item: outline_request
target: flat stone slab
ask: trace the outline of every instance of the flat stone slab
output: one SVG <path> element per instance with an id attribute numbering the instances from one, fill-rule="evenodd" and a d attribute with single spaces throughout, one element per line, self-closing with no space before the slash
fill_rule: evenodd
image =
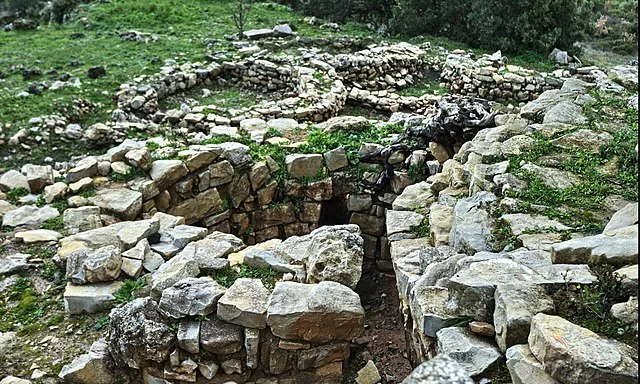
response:
<path id="1" fill-rule="evenodd" d="M 122 188 L 124 189 L 106 189 L 98 191 L 95 196 L 89 198 L 89 201 L 103 209 L 116 215 L 125 220 L 133 220 L 140 214 L 142 207 L 142 193 Z"/>
<path id="2" fill-rule="evenodd" d="M 514 384 L 528 384 L 532 383 L 541 384 L 561 384 L 547 373 L 542 365 L 530 351 L 528 344 L 521 344 L 515 345 L 507 349 L 505 356 L 507 360 L 506 364 Z"/>
<path id="3" fill-rule="evenodd" d="M 42 229 L 38 229 L 40 230 L 35 230 L 18 232 L 13 236 L 18 239 L 19 239 L 25 243 L 28 244 L 40 242 L 47 242 L 56 241 L 64 236 L 57 231 Z"/>
<path id="4" fill-rule="evenodd" d="M 457 327 L 450 327 L 439 330 L 436 335 L 437 339 L 437 353 L 447 355 L 457 361 L 471 377 L 478 376 L 489 370 L 502 360 L 502 355 L 495 346 L 486 339 L 476 335 L 467 328 Z"/>
<path id="5" fill-rule="evenodd" d="M 618 341 L 603 338 L 591 331 L 574 324 L 560 317 L 547 315 L 541 313 L 533 316 L 530 334 L 528 339 L 531 352 L 553 378 L 568 384 L 603 383 L 629 384 L 638 382 L 638 364 L 634 359 L 635 354 L 632 348 Z"/>
<path id="6" fill-rule="evenodd" d="M 386 214 L 386 222 L 387 236 L 397 233 L 415 231 L 421 224 L 425 217 L 424 215 L 415 212 L 407 211 L 402 211 L 388 210 Z"/>
<path id="7" fill-rule="evenodd" d="M 267 306 L 270 293 L 264 286 L 260 279 L 238 278 L 217 302 L 217 314 L 218 318 L 230 323 L 241 325 L 247 328 L 262 329 L 266 328 L 267 310 Z"/>
<path id="8" fill-rule="evenodd" d="M 562 242 L 551 245 L 551 257 L 554 263 L 579 264 L 594 263 L 601 261 L 618 266 L 622 266 L 633 263 L 638 263 L 638 248 L 637 225 L 635 225 L 635 231 L 630 231 L 632 236 L 628 237 L 624 237 L 604 235 L 598 235 L 581 238 L 572 239 Z M 618 232 L 626 228 L 617 229 Z"/>
<path id="9" fill-rule="evenodd" d="M 538 232 L 561 231 L 571 230 L 571 228 L 557 221 L 542 215 L 534 215 L 517 213 L 515 214 L 507 214 L 500 217 L 500 219 L 505 220 L 510 225 L 513 235 L 518 236 L 522 234 L 526 231 Z"/>
<path id="10" fill-rule="evenodd" d="M 118 280 L 113 282 L 81 285 L 75 285 L 69 282 L 65 288 L 64 299 L 65 311 L 71 314 L 96 313 L 112 307 L 112 301 L 115 300 L 114 293 L 124 284 Z"/>
<path id="11" fill-rule="evenodd" d="M 273 334 L 284 339 L 295 339 L 311 341 L 351 340 L 360 336 L 363 332 L 364 312 L 358 295 L 346 286 L 334 282 L 324 281 L 317 284 L 305 284 L 290 282 L 277 282 L 268 304 L 267 322 Z M 327 327 L 327 323 L 333 326 Z"/>

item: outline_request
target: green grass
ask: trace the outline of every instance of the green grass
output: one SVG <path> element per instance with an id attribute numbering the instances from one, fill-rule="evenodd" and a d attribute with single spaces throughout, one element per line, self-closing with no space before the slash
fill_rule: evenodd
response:
<path id="1" fill-rule="evenodd" d="M 29 190 L 23 187 L 18 187 L 20 188 L 16 188 L 9 190 L 6 194 L 7 198 L 7 202 L 8 201 L 13 204 L 17 203 L 20 198 L 29 194 Z"/>
<path id="2" fill-rule="evenodd" d="M 260 279 L 266 288 L 272 291 L 277 280 L 283 274 L 268 267 L 255 268 L 244 264 L 240 264 L 239 268 L 229 267 L 223 269 L 215 270 L 211 275 L 212 278 L 221 285 L 228 288 L 239 278 L 251 278 Z"/>
<path id="3" fill-rule="evenodd" d="M 62 300 L 59 296 L 64 289 L 64 285 L 60 284 L 55 286 L 50 290 L 43 294 L 39 294 L 35 289 L 31 280 L 26 277 L 20 277 L 11 287 L 7 292 L 0 294 L 0 332 L 17 331 L 20 336 L 31 334 L 38 331 L 44 325 L 39 321 L 48 314 L 52 309 L 63 310 L 63 305 Z"/>
<path id="4" fill-rule="evenodd" d="M 129 279 L 125 280 L 119 290 L 114 293 L 115 301 L 118 304 L 128 303 L 134 299 L 132 292 L 145 286 L 146 286 L 146 279 L 142 278 L 138 278 L 137 280 L 133 280 Z"/>
<path id="5" fill-rule="evenodd" d="M 419 97 L 425 95 L 437 95 L 441 96 L 451 92 L 447 87 L 441 87 L 439 82 L 439 78 L 427 77 L 417 81 L 414 85 L 398 90 L 397 93 L 401 96 L 410 96 Z"/>
<path id="6" fill-rule="evenodd" d="M 42 229 L 44 229 L 58 231 L 64 228 L 63 220 L 63 216 L 57 216 L 59 217 L 52 218 L 45 221 L 42 225 Z"/>
<path id="7" fill-rule="evenodd" d="M 113 172 L 109 173 L 109 180 L 116 182 L 127 182 L 135 179 L 141 177 L 147 177 L 147 173 L 143 170 L 136 167 L 132 167 L 124 174 Z M 95 189 L 92 194 L 95 195 Z M 90 195 L 85 197 L 92 196 Z"/>

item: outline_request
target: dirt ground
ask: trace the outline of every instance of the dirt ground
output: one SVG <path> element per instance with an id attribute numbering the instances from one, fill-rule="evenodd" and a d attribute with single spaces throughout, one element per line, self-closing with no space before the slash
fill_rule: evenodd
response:
<path id="1" fill-rule="evenodd" d="M 371 265 L 364 265 L 363 270 L 363 275 L 356 290 L 360 296 L 366 314 L 364 335 L 356 341 L 357 345 L 343 375 L 343 383 L 354 383 L 358 372 L 370 359 L 374 362 L 380 374 L 383 384 L 400 383 L 412 370 L 406 351 L 404 330 L 399 311 L 399 300 L 394 274 L 381 272 Z"/>

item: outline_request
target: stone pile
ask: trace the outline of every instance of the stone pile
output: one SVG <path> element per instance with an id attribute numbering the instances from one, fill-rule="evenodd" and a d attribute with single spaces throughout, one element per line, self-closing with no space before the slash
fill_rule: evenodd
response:
<path id="1" fill-rule="evenodd" d="M 485 57 L 475 60 L 468 55 L 461 52 L 460 54 L 449 54 L 442 66 L 441 79 L 442 83 L 456 93 L 484 98 L 489 100 L 527 102 L 534 100 L 544 91 L 560 88 L 565 80 L 573 75 L 567 70 L 559 69 L 552 73 L 538 72 L 513 65 L 506 64 L 502 61 Z M 588 77 L 596 67 L 583 67 L 577 69 L 576 77 L 581 78 Z M 498 51 L 497 59 L 502 58 Z"/>
<path id="2" fill-rule="evenodd" d="M 363 333 L 364 312 L 358 295 L 352 290 L 360 278 L 363 258 L 362 239 L 358 228 L 353 225 L 318 228 L 305 239 L 293 237 L 284 242 L 270 242 L 246 247 L 241 240 L 231 235 L 182 224 L 184 217 L 158 214 L 152 219 L 132 222 L 122 222 L 63 238 L 58 256 L 66 264 L 69 283 L 64 294 L 65 308 L 70 314 L 93 313 L 110 307 L 115 294 L 122 284 L 120 276 L 137 279 L 142 273 L 148 285 L 133 292 L 136 299 L 112 310 L 107 338 L 93 344 L 88 354 L 81 355 L 61 370 L 60 377 L 65 381 L 77 383 L 116 383 L 160 380 L 188 382 L 207 380 L 244 382 L 250 378 L 270 377 L 289 378 L 306 382 L 339 383 L 342 372 L 342 363 L 350 355 L 350 342 Z M 280 279 L 270 291 L 259 278 L 238 278 L 228 287 L 221 286 L 209 274 L 229 268 L 231 263 L 260 267 L 270 266 L 279 272 Z"/>
<path id="3" fill-rule="evenodd" d="M 527 151 L 533 143 L 532 133 L 555 137 L 556 145 L 595 153 L 612 137 L 584 129 L 576 131 L 573 127 L 584 123 L 581 105 L 590 100 L 585 94 L 593 85 L 573 78 L 565 81 L 561 89 L 546 91 L 536 100 L 525 105 L 519 114 L 498 116 L 498 127 L 481 130 L 474 139 L 464 144 L 456 155 L 442 164 L 442 171 L 424 182 L 407 187 L 386 213 L 386 229 L 410 348 L 409 354 L 412 362 L 430 361 L 417 369 L 405 382 L 412 383 L 424 376 L 435 375 L 442 376 L 435 362 L 444 357 L 456 360 L 463 370 L 458 382 L 465 382 L 464 373 L 477 380 L 489 376 L 498 364 L 506 363 L 514 383 L 541 383 L 632 382 L 638 379 L 638 367 L 635 352 L 625 344 L 607 339 L 557 316 L 553 293 L 572 285 L 585 286 L 596 281 L 587 264 L 601 262 L 622 268 L 617 271 L 629 288 L 635 287 L 638 256 L 638 202 L 617 202 L 606 200 L 612 217 L 602 234 L 591 236 L 573 232 L 567 241 L 557 232 L 574 230 L 542 214 L 516 213 L 517 200 L 506 196 L 508 191 L 522 190 L 528 187 L 526 182 L 515 177 L 506 156 Z M 581 181 L 573 174 L 554 168 L 522 163 L 520 167 L 535 173 L 550 187 L 561 189 L 573 186 Z M 506 223 L 522 247 L 494 251 L 494 229 L 499 222 Z M 630 291 L 630 301 L 614 305 L 611 314 L 625 323 L 634 324 L 637 318 L 637 300 L 635 291 Z M 417 214 L 429 218 L 430 238 L 416 238 L 410 227 L 420 220 Z M 499 209 L 506 213 L 496 217 L 494 213 Z M 451 378 L 433 382 L 457 382 Z M 464 327 L 454 326 L 461 322 L 470 324 Z"/>

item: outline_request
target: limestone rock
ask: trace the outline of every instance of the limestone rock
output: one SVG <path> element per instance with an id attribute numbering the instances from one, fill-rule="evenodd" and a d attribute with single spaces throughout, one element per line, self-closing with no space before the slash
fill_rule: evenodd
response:
<path id="1" fill-rule="evenodd" d="M 638 202 L 628 204 L 623 208 L 615 213 L 605 227 L 603 233 L 605 234 L 609 234 L 616 230 L 626 227 L 631 226 L 638 223 Z"/>
<path id="2" fill-rule="evenodd" d="M 178 344 L 181 348 L 190 353 L 198 354 L 200 350 L 200 321 L 191 319 L 182 319 L 180 322 L 177 335 Z"/>
<path id="3" fill-rule="evenodd" d="M 30 191 L 30 188 L 27 177 L 18 171 L 16 170 L 9 170 L 0 176 L 0 191 L 7 192 L 13 189 L 24 188 Z"/>
<path id="4" fill-rule="evenodd" d="M 0 275 L 5 275 L 7 276 L 22 271 L 27 270 L 29 266 L 28 261 L 30 255 L 19 253 L 14 254 L 6 256 L 0 260 Z"/>
<path id="5" fill-rule="evenodd" d="M 294 178 L 311 177 L 316 177 L 323 168 L 323 156 L 319 154 L 294 154 L 290 155 L 287 155 L 285 161 L 289 175 Z"/>
<path id="6" fill-rule="evenodd" d="M 317 283 L 323 281 L 335 281 L 354 289 L 360 279 L 364 254 L 363 246 L 364 242 L 356 225 L 324 226 L 311 232 L 309 245 L 306 252 L 307 283 Z"/>
<path id="7" fill-rule="evenodd" d="M 519 213 L 507 214 L 500 217 L 500 219 L 505 220 L 510 226 L 513 235 L 518 236 L 522 234 L 526 231 L 536 231 L 543 232 L 551 230 L 562 231 L 570 230 L 571 228 L 555 220 L 549 219 L 548 217 L 541 215 L 534 215 Z"/>
<path id="8" fill-rule="evenodd" d="M 369 122 L 365 117 L 359 116 L 339 116 L 328 119 L 325 125 L 324 132 L 351 131 L 362 131 L 367 129 L 371 126 Z"/>
<path id="9" fill-rule="evenodd" d="M 26 244 L 41 242 L 49 242 L 54 241 L 54 242 L 63 237 L 60 233 L 52 230 L 41 229 L 37 230 L 34 230 L 18 232 L 15 234 L 15 238 L 20 240 Z"/>
<path id="10" fill-rule="evenodd" d="M 638 249 L 637 224 L 632 227 L 635 231 L 630 231 L 630 236 L 620 236 L 598 235 L 572 239 L 551 245 L 551 257 L 554 263 L 566 263 L 570 264 L 577 263 L 594 263 L 599 261 L 603 261 L 609 264 L 620 266 L 638 262 Z"/>
<path id="11" fill-rule="evenodd" d="M 553 168 L 545 167 L 541 167 L 531 163 L 523 165 L 522 169 L 533 173 L 541 179 L 547 187 L 558 189 L 564 189 L 578 185 L 581 181 L 578 177 L 571 173 Z"/>
<path id="12" fill-rule="evenodd" d="M 359 296 L 347 287 L 335 282 L 324 281 L 317 284 L 305 284 L 290 282 L 277 282 L 268 304 L 267 323 L 271 329 L 273 334 L 284 339 L 298 339 L 310 341 L 350 340 L 360 336 L 363 332 L 364 310 L 361 305 Z M 322 324 L 333 324 L 330 328 Z"/>
<path id="13" fill-rule="evenodd" d="M 159 242 L 151 245 L 152 250 L 161 254 L 166 258 L 171 258 L 187 246 L 190 242 L 204 238 L 207 233 L 207 229 L 204 228 L 186 225 L 179 225 L 159 233 L 161 234 Z"/>
<path id="14" fill-rule="evenodd" d="M 492 225 L 490 216 L 487 210 L 488 206 L 496 201 L 496 196 L 489 192 L 482 191 L 472 197 L 459 200 L 454 208 L 454 214 L 451 232 L 449 238 L 450 245 L 458 251 L 470 253 L 481 251 L 490 250 L 490 246 L 488 240 L 492 230 Z"/>
<path id="15" fill-rule="evenodd" d="M 372 360 L 369 360 L 363 368 L 358 371 L 356 379 L 355 379 L 357 384 L 374 384 L 378 383 L 382 379 L 377 368 Z"/>
<path id="16" fill-rule="evenodd" d="M 87 206 L 83 207 L 66 209 L 63 214 L 63 224 L 66 230 L 76 230 L 82 232 L 102 227 L 102 222 L 100 216 L 100 208 L 96 206 Z"/>
<path id="17" fill-rule="evenodd" d="M 407 186 L 397 198 L 392 202 L 392 210 L 408 210 L 427 209 L 431 203 L 435 202 L 436 198 L 433 194 L 430 183 L 422 182 Z"/>
<path id="18" fill-rule="evenodd" d="M 527 344 L 515 345 L 507 349 L 505 356 L 507 360 L 506 364 L 514 384 L 528 384 L 532 383 L 541 384 L 561 384 L 545 372 L 544 368 L 531 352 Z"/>
<path id="19" fill-rule="evenodd" d="M 172 286 L 185 278 L 194 277 L 198 276 L 200 272 L 196 262 L 192 260 L 185 259 L 175 260 L 173 259 L 161 265 L 151 276 L 150 286 L 153 294 L 159 297 L 162 293 L 162 291 Z"/>
<path id="20" fill-rule="evenodd" d="M 390 236 L 396 233 L 409 232 L 415 231 L 422 223 L 425 217 L 419 213 L 407 211 L 402 211 L 388 210 L 386 214 L 386 228 L 387 236 Z"/>
<path id="21" fill-rule="evenodd" d="M 112 307 L 113 300 L 115 300 L 114 294 L 120 289 L 123 283 L 118 281 L 113 282 L 81 285 L 67 284 L 63 297 L 64 301 L 65 311 L 70 314 L 96 313 Z"/>
<path id="22" fill-rule="evenodd" d="M 612 138 L 611 134 L 604 132 L 599 133 L 586 129 L 580 129 L 580 130 L 566 134 L 556 139 L 552 140 L 552 143 L 562 148 L 569 149 L 578 149 L 595 154 L 600 154 L 600 148 L 608 143 Z"/>
<path id="23" fill-rule="evenodd" d="M 502 356 L 495 346 L 484 339 L 474 334 L 469 330 L 465 328 L 455 327 L 441 329 L 437 334 L 437 350 L 438 354 L 445 354 L 457 361 L 471 377 L 479 376 L 497 364 L 502 360 Z"/>
<path id="24" fill-rule="evenodd" d="M 270 293 L 264 286 L 260 279 L 238 278 L 217 302 L 217 317 L 222 320 L 234 324 L 242 325 L 247 328 L 263 329 L 266 327 L 267 303 L 269 299 Z"/>
<path id="25" fill-rule="evenodd" d="M 582 112 L 582 108 L 570 101 L 562 101 L 550 108 L 545 114 L 543 120 L 543 124 L 558 123 L 576 125 L 587 124 L 587 119 Z"/>
<path id="26" fill-rule="evenodd" d="M 156 184 L 157 188 L 161 191 L 166 189 L 171 185 L 183 177 L 188 174 L 188 170 L 181 160 L 156 160 L 151 164 L 150 175 L 152 179 Z"/>
<path id="27" fill-rule="evenodd" d="M 69 170 L 66 175 L 66 179 L 67 183 L 71 183 L 76 182 L 86 177 L 93 177 L 97 175 L 98 167 L 98 161 L 93 157 L 86 157 L 78 162 L 75 167 Z"/>
<path id="28" fill-rule="evenodd" d="M 108 335 L 109 352 L 118 366 L 126 366 L 137 369 L 148 360 L 160 363 L 167 360 L 177 337 L 156 309 L 156 304 L 150 297 L 133 300 L 121 307 L 114 308 L 110 314 L 110 323 Z"/>
<path id="29" fill-rule="evenodd" d="M 47 205 L 41 208 L 29 205 L 25 205 L 16 209 L 6 212 L 2 219 L 2 225 L 6 227 L 17 227 L 21 226 L 32 227 L 39 227 L 47 220 L 60 216 L 58 210 L 52 207 Z"/>
<path id="30" fill-rule="evenodd" d="M 617 341 L 603 338 L 589 330 L 576 325 L 560 317 L 539 313 L 533 317 L 528 341 L 532 353 L 552 377 L 564 383 L 573 384 L 593 382 L 625 384 L 636 383 L 638 379 L 638 365 L 634 358 L 634 353 L 630 347 Z"/>
<path id="31" fill-rule="evenodd" d="M 237 325 L 227 323 L 214 317 L 201 323 L 200 334 L 200 342 L 203 348 L 207 351 L 216 354 L 231 354 L 241 350 L 244 342 L 242 327 Z"/>
<path id="32" fill-rule="evenodd" d="M 517 344 L 526 344 L 528 337 L 530 328 L 531 320 L 536 313 L 554 313 L 554 305 L 553 301 L 542 287 L 514 282 L 516 284 L 502 284 L 498 285 L 495 291 L 495 309 L 493 317 L 496 333 L 496 341 L 500 350 L 504 353 L 508 348 Z"/>
<path id="33" fill-rule="evenodd" d="M 411 374 L 401 382 L 403 384 L 473 384 L 474 382 L 464 368 L 454 359 L 447 355 L 439 354 L 437 356 L 421 364 L 413 370 Z"/>
<path id="34" fill-rule="evenodd" d="M 27 175 L 28 185 L 31 192 L 37 192 L 42 190 L 45 186 L 50 185 L 54 183 L 54 179 L 53 168 L 49 165 L 35 165 L 27 164 L 22 168 L 22 172 Z"/>
<path id="35" fill-rule="evenodd" d="M 68 255 L 66 275 L 75 284 L 95 283 L 96 282 L 109 281 L 117 279 L 121 271 L 122 260 L 119 248 L 109 245 L 95 250 L 91 250 L 87 248 L 80 249 L 72 252 Z"/>
<path id="36" fill-rule="evenodd" d="M 69 383 L 86 384 L 90 383 L 101 384 L 118 384 L 126 381 L 121 372 L 114 372 L 114 364 L 109 354 L 107 342 L 103 339 L 100 339 L 92 344 L 88 353 L 81 355 L 74 359 L 71 363 L 64 366 L 58 376 L 64 381 Z"/>
<path id="37" fill-rule="evenodd" d="M 89 198 L 90 202 L 109 212 L 111 212 L 125 220 L 134 220 L 140 213 L 142 209 L 142 194 L 139 192 L 126 189 L 105 189 L 97 192 L 95 196 Z"/>
<path id="38" fill-rule="evenodd" d="M 638 324 L 638 301 L 637 297 L 630 297 L 627 302 L 614 304 L 611 308 L 610 312 L 613 317 L 622 321 L 626 323 L 631 324 L 637 330 Z"/>
<path id="39" fill-rule="evenodd" d="M 172 286 L 162 291 L 161 298 L 158 305 L 158 311 L 166 316 L 177 319 L 189 316 L 205 316 L 216 310 L 216 304 L 221 296 L 225 293 L 226 289 L 217 283 L 210 277 L 201 277 L 199 278 L 186 278 L 179 281 Z"/>

